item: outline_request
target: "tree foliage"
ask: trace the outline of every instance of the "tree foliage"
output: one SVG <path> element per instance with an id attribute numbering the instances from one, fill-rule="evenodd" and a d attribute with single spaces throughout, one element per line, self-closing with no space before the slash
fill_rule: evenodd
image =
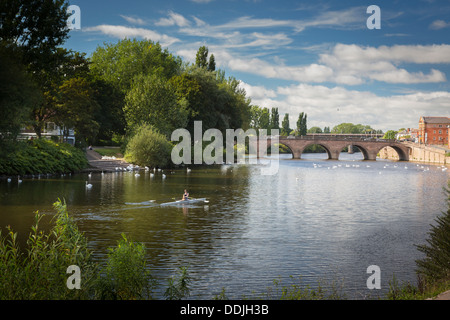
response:
<path id="1" fill-rule="evenodd" d="M 92 55 L 91 60 L 91 69 L 92 73 L 126 94 L 133 84 L 134 77 L 141 74 L 148 75 L 154 75 L 163 79 L 167 80 L 180 73 L 181 63 L 181 59 L 173 55 L 166 49 L 162 49 L 161 45 L 150 40 L 123 39 L 115 43 L 106 44 L 97 48 Z"/>
<path id="2" fill-rule="evenodd" d="M 306 114 L 303 112 L 301 112 L 297 121 L 297 125 L 296 134 L 300 136 L 303 136 L 307 134 L 307 114 Z"/>
<path id="3" fill-rule="evenodd" d="M 141 74 L 136 76 L 125 98 L 124 114 L 128 128 L 132 130 L 140 125 L 147 124 L 152 126 L 160 132 L 168 137 L 170 137 L 172 131 L 179 128 L 184 128 L 187 123 L 187 113 L 185 99 L 177 100 L 175 89 L 170 82 L 164 80 L 154 75 L 145 75 Z"/>
<path id="4" fill-rule="evenodd" d="M 158 132 L 153 128 L 147 124 L 143 124 L 136 129 L 135 134 L 128 143 L 125 155 L 125 158 L 132 163 L 135 163 L 141 166 L 156 167 L 165 167 L 169 165 L 171 154 L 172 146 L 171 144 L 164 135 Z"/>
<path id="5" fill-rule="evenodd" d="M 289 113 L 286 113 L 284 117 L 282 122 L 281 133 L 282 136 L 288 136 L 292 130 L 291 130 L 289 122 Z"/>
<path id="6" fill-rule="evenodd" d="M 342 123 L 340 124 L 335 126 L 331 131 L 331 133 L 336 133 L 341 134 L 339 133 L 346 134 L 365 134 L 373 132 L 379 132 L 368 125 L 356 124 L 356 125 L 352 123 Z"/>
<path id="7" fill-rule="evenodd" d="M 19 132 L 22 125 L 27 122 L 30 113 L 34 105 L 39 104 L 42 98 L 41 92 L 29 73 L 27 73 L 25 68 L 22 64 L 20 60 L 14 57 L 14 51 L 5 47 L 0 45 L 0 137 L 0 149 L 3 149 L 6 142 L 14 140 Z"/>
<path id="8" fill-rule="evenodd" d="M 435 225 L 432 225 L 429 233 L 429 237 L 427 240 L 427 244 L 417 246 L 418 250 L 424 254 L 424 258 L 416 261 L 418 268 L 417 272 L 427 285 L 435 283 L 438 281 L 450 281 L 450 188 L 450 183 L 446 189 L 447 199 L 447 204 L 448 210 L 435 219 Z"/>

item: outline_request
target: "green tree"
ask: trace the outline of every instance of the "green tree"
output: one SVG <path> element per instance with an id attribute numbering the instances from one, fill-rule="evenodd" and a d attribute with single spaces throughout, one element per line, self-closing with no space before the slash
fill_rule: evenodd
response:
<path id="1" fill-rule="evenodd" d="M 123 39 L 114 44 L 106 44 L 102 47 L 98 47 L 92 55 L 90 68 L 92 73 L 126 94 L 132 85 L 134 77 L 140 74 L 149 75 L 155 75 L 163 79 L 167 80 L 180 73 L 182 61 L 179 57 L 174 56 L 166 49 L 162 49 L 160 43 L 155 43 L 149 40 Z"/>
<path id="2" fill-rule="evenodd" d="M 173 130 L 186 127 L 188 113 L 186 109 L 186 100 L 177 100 L 176 91 L 171 82 L 167 81 L 155 75 L 148 75 L 140 74 L 135 77 L 132 85 L 125 98 L 124 114 L 127 125 L 128 131 L 131 132 L 136 128 L 143 124 L 147 124 L 152 126 L 160 132 L 169 138 Z"/>
<path id="3" fill-rule="evenodd" d="M 260 127 L 262 129 L 270 129 L 270 112 L 268 108 L 262 108 L 262 109 L 259 121 Z"/>
<path id="4" fill-rule="evenodd" d="M 245 91 L 239 87 L 239 81 L 231 77 L 225 80 L 222 72 L 211 72 L 204 68 L 200 68 L 196 66 L 190 66 L 184 73 L 171 79 L 170 82 L 174 85 L 178 100 L 183 100 L 187 101 L 188 119 L 187 129 L 193 134 L 194 121 L 202 121 L 202 129 L 215 128 L 223 131 L 229 128 L 238 128 L 248 126 L 250 104 L 249 100 L 245 95 Z"/>
<path id="5" fill-rule="evenodd" d="M 132 163 L 142 166 L 157 167 L 165 168 L 170 164 L 170 160 L 172 147 L 171 143 L 167 140 L 166 136 L 158 132 L 148 124 L 142 124 L 135 130 L 135 134 L 128 143 L 125 154 L 125 158 Z"/>
<path id="6" fill-rule="evenodd" d="M 397 131 L 393 130 L 389 130 L 384 134 L 383 139 L 395 139 L 395 137 L 397 133 Z"/>
<path id="7" fill-rule="evenodd" d="M 0 41 L 8 47 L 15 48 L 23 63 L 43 94 L 44 98 L 40 103 L 35 103 L 31 115 L 32 124 L 37 135 L 40 136 L 44 121 L 49 119 L 53 115 L 54 97 L 51 88 L 57 88 L 60 84 L 53 85 L 57 76 L 62 74 L 61 69 L 61 60 L 60 47 L 68 37 L 67 18 L 68 20 L 67 2 L 63 0 L 5 0 L 0 3 L 1 22 L 0 35 Z"/>
<path id="8" fill-rule="evenodd" d="M 330 127 L 324 127 L 323 132 L 324 133 L 330 133 L 331 132 Z"/>
<path id="9" fill-rule="evenodd" d="M 22 57 L 26 65 L 33 71 L 35 76 L 39 77 L 40 70 L 54 69 L 56 63 L 53 54 L 57 48 L 65 42 L 68 36 L 67 20 L 69 16 L 67 12 L 68 3 L 64 0 L 4 0 L 0 2 L 1 23 L 0 34 L 0 41 L 7 44 L 19 47 L 23 53 Z"/>
<path id="10" fill-rule="evenodd" d="M 312 128 L 308 129 L 308 133 L 322 133 L 322 129 L 320 127 L 314 126 L 316 127 L 310 127 Z"/>
<path id="11" fill-rule="evenodd" d="M 450 277 L 450 188 L 450 183 L 446 189 L 447 197 L 447 212 L 443 212 L 443 214 L 435 219 L 435 225 L 432 225 L 429 233 L 429 237 L 427 240 L 427 244 L 417 246 L 418 250 L 424 254 L 424 258 L 416 261 L 418 268 L 417 273 L 425 283 L 425 285 L 432 285 L 439 281 L 449 281 Z"/>
<path id="12" fill-rule="evenodd" d="M 209 71 L 215 71 L 216 69 L 216 67 L 215 58 L 213 54 L 212 53 L 209 59 L 208 68 Z"/>
<path id="13" fill-rule="evenodd" d="M 270 125 L 270 129 L 280 129 L 279 126 L 279 115 L 278 108 L 272 108 L 271 110 Z"/>
<path id="14" fill-rule="evenodd" d="M 123 110 L 124 100 L 124 94 L 112 85 L 108 83 L 105 80 L 98 78 L 91 80 L 91 85 L 94 92 L 94 99 L 99 105 L 94 115 L 94 120 L 100 125 L 97 140 L 111 141 L 114 135 L 124 135 L 126 124 Z"/>
<path id="15" fill-rule="evenodd" d="M 281 135 L 284 136 L 288 136 L 292 130 L 290 129 L 289 120 L 289 115 L 287 112 L 284 117 L 282 122 Z"/>
<path id="16" fill-rule="evenodd" d="M 301 112 L 297 121 L 297 135 L 302 136 L 307 134 L 307 115 L 303 112 Z"/>
<path id="17" fill-rule="evenodd" d="M 61 121 L 61 115 L 57 116 L 58 102 L 60 94 L 60 86 L 69 79 L 76 78 L 80 78 L 87 79 L 89 76 L 89 64 L 84 54 L 61 48 L 58 48 L 53 55 L 53 59 L 57 62 L 57 66 L 52 69 L 50 67 L 46 70 L 41 71 L 41 79 L 40 88 L 43 93 L 43 101 L 39 104 L 35 104 L 31 111 L 31 118 L 29 122 L 33 127 L 36 134 L 40 137 L 46 121 L 52 121 Z"/>
<path id="18" fill-rule="evenodd" d="M 94 93 L 90 83 L 84 78 L 72 78 L 63 82 L 63 83 L 59 88 L 59 94 L 57 100 L 56 114 L 54 118 L 56 123 L 67 133 L 69 129 L 74 129 L 76 137 L 76 139 L 81 146 L 84 146 L 92 142 L 95 138 L 98 132 L 100 125 L 94 120 L 94 116 L 99 108 L 99 106 L 94 98 Z"/>
<path id="19" fill-rule="evenodd" d="M 0 138 L 0 153 L 6 149 L 5 143 L 13 141 L 19 132 L 22 125 L 29 119 L 29 115 L 34 105 L 39 104 L 42 99 L 41 92 L 29 73 L 26 70 L 21 61 L 14 56 L 14 50 L 6 48 L 2 45 L 0 45 Z"/>
<path id="20" fill-rule="evenodd" d="M 201 46 L 198 50 L 196 54 L 196 56 L 195 65 L 200 68 L 207 68 L 208 66 L 208 48 L 205 46 Z"/>
<path id="21" fill-rule="evenodd" d="M 331 132 L 334 133 L 341 134 L 365 134 L 371 132 L 375 132 L 374 128 L 373 130 L 369 125 L 364 125 L 358 124 L 356 125 L 352 123 L 342 123 L 332 128 Z"/>

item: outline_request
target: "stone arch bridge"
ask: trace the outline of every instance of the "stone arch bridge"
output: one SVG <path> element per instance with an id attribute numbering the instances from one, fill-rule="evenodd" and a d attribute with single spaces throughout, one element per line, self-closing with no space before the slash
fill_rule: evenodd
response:
<path id="1" fill-rule="evenodd" d="M 345 147 L 357 147 L 362 153 L 364 157 L 364 160 L 376 160 L 378 152 L 385 147 L 392 147 L 398 154 L 400 161 L 409 161 L 410 148 L 403 144 L 394 140 L 374 138 L 340 136 L 318 136 L 287 136 L 289 137 L 279 136 L 278 139 L 279 143 L 284 145 L 290 149 L 294 159 L 300 159 L 304 149 L 309 146 L 314 144 L 319 145 L 326 150 L 329 159 L 338 160 L 340 154 Z M 277 140 L 268 136 L 267 139 L 258 139 L 258 149 L 263 148 L 267 149 Z"/>

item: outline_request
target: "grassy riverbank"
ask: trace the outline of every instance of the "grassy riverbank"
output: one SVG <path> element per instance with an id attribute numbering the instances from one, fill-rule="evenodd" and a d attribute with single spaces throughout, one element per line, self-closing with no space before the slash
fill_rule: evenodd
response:
<path id="1" fill-rule="evenodd" d="M 17 175 L 27 175 L 50 174 L 75 172 L 85 168 L 88 163 L 85 155 L 83 151 L 65 143 L 57 143 L 50 140 L 42 139 L 37 139 L 30 141 L 19 141 L 3 149 L 0 155 L 0 175 L 8 176 Z"/>

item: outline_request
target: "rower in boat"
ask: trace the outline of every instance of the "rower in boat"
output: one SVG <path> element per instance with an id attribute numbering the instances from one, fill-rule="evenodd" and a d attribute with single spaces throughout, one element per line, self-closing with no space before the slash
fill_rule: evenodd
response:
<path id="1" fill-rule="evenodd" d="M 184 193 L 182 199 L 183 200 L 188 200 L 189 198 L 189 194 L 185 188 Z"/>

